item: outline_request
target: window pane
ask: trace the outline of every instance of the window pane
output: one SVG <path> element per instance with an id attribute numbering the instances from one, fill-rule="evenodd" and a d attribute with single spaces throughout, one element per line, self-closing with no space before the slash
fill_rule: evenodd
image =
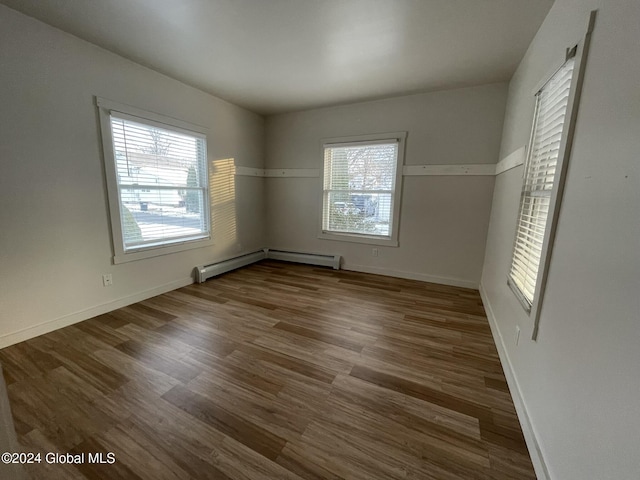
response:
<path id="1" fill-rule="evenodd" d="M 549 196 L 539 197 L 526 196 L 522 203 L 522 209 L 518 224 L 515 249 L 518 253 L 514 257 L 511 269 L 512 278 L 528 302 L 532 302 L 536 283 L 549 207 L 550 200 Z"/>
<path id="2" fill-rule="evenodd" d="M 395 177 L 397 158 L 397 143 L 381 144 L 359 146 L 330 147 L 325 150 L 325 189 L 332 190 L 340 189 L 351 190 L 393 190 L 395 182 Z"/>
<path id="3" fill-rule="evenodd" d="M 122 224 L 125 249 L 157 243 L 161 241 L 207 236 L 207 229 L 202 217 L 204 196 L 202 190 L 194 189 L 185 190 L 171 189 L 156 189 L 122 188 L 120 192 Z"/>
<path id="4" fill-rule="evenodd" d="M 323 232 L 345 233 L 384 237 L 391 237 L 393 204 L 398 157 L 398 142 L 381 141 L 376 143 L 366 144 L 353 144 L 330 146 L 325 146 L 324 178 Z"/>
<path id="5" fill-rule="evenodd" d="M 525 171 L 510 274 L 511 280 L 529 306 L 533 303 L 538 276 L 541 269 L 541 261 L 545 232 L 550 209 L 551 192 L 555 183 L 556 170 L 562 137 L 574 64 L 574 60 L 570 59 L 550 80 L 536 96 L 537 103 L 532 134 L 532 143 Z"/>
<path id="6" fill-rule="evenodd" d="M 202 175 L 204 168 L 205 148 L 203 139 L 152 126 L 112 117 L 111 121 L 118 182 L 122 185 L 134 185 L 195 186 L 204 186 L 205 179 Z"/>
<path id="7" fill-rule="evenodd" d="M 209 237 L 206 166 L 206 143 L 199 134 L 189 134 L 135 121 L 112 114 L 111 123 L 123 236 L 124 251 L 171 243 L 180 240 L 187 240 Z"/>
<path id="8" fill-rule="evenodd" d="M 324 230 L 329 231 L 380 236 L 390 236 L 392 201 L 392 194 L 351 194 L 347 192 L 330 192 L 326 194 Z"/>

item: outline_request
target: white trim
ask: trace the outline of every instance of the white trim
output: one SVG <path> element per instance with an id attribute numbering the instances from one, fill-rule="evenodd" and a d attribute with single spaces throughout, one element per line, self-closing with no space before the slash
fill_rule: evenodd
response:
<path id="1" fill-rule="evenodd" d="M 248 167 L 236 166 L 236 176 L 250 176 L 266 178 L 316 178 L 320 176 L 320 169 L 263 169 Z"/>
<path id="2" fill-rule="evenodd" d="M 163 115 L 107 100 L 99 97 L 95 97 L 98 110 L 103 152 L 103 165 L 106 181 L 111 236 L 113 252 L 112 264 L 119 264 L 174 253 L 191 249 L 212 246 L 213 242 L 211 236 L 210 187 L 208 183 L 199 189 L 204 193 L 203 212 L 203 217 L 206 221 L 207 231 L 191 238 L 178 238 L 170 239 L 157 245 L 146 246 L 144 244 L 125 250 L 119 191 L 121 186 L 118 181 L 116 170 L 117 169 L 113 143 L 113 133 L 111 119 L 112 112 L 118 117 L 126 118 L 131 116 L 140 124 L 158 125 L 173 131 L 179 130 L 184 134 L 189 134 L 203 142 L 205 154 L 204 165 L 204 177 L 208 179 L 209 160 L 207 150 L 207 129 Z"/>
<path id="3" fill-rule="evenodd" d="M 525 161 L 526 155 L 526 145 L 514 151 L 508 155 L 498 162 L 495 166 L 495 175 L 498 175 L 519 166 L 523 165 Z"/>
<path id="4" fill-rule="evenodd" d="M 334 147 L 342 145 L 348 145 L 371 144 L 381 143 L 382 144 L 391 144 L 394 139 L 398 142 L 406 140 L 407 135 L 407 131 L 402 131 L 398 132 L 387 132 L 341 137 L 334 137 L 321 139 L 321 151 L 324 151 L 325 146 Z"/>
<path id="5" fill-rule="evenodd" d="M 490 301 L 482 283 L 478 287 L 484 305 L 487 317 L 509 389 L 523 433 L 537 478 L 540 480 L 549 480 L 550 476 L 534 429 L 531 423 L 524 398 L 517 379 L 515 372 L 511 363 L 503 336 L 499 329 Z"/>
<path id="6" fill-rule="evenodd" d="M 523 164 L 526 151 L 526 146 L 524 146 L 508 155 L 496 164 L 463 164 L 441 165 L 414 165 L 404 166 L 402 170 L 402 176 L 492 176 L 497 175 Z M 276 178 L 280 177 L 295 178 L 316 178 L 320 176 L 320 169 L 282 169 L 278 168 L 270 169 L 263 169 L 248 167 L 236 166 L 236 176 L 250 176 L 268 178 Z"/>
<path id="7" fill-rule="evenodd" d="M 586 32 L 583 38 L 575 45 L 565 50 L 565 59 L 560 68 L 553 73 L 552 77 L 556 77 L 570 59 L 574 63 L 568 95 L 553 179 L 553 186 L 550 191 L 549 204 L 533 292 L 531 301 L 523 301 L 524 294 L 518 295 L 512 281 L 509 285 L 527 313 L 533 325 L 531 337 L 535 342 L 538 334 L 541 312 L 543 305 L 556 231 L 559 219 L 565 180 L 567 173 L 571 152 L 587 58 L 589 50 L 591 37 L 596 20 L 597 10 L 590 11 Z M 516 258 L 520 252 L 518 238 L 524 201 L 528 194 L 526 188 L 526 177 L 522 184 L 520 205 L 511 259 L 511 264 L 509 278 L 514 278 L 512 276 Z M 529 145 L 533 144 L 534 137 L 537 131 L 540 100 L 539 94 L 540 90 L 535 91 L 535 104 L 531 135 Z M 526 159 L 524 175 L 528 175 L 529 164 L 532 160 L 533 147 L 531 147 Z M 546 77 L 540 89 L 544 88 L 552 79 Z M 568 75 L 565 70 L 564 81 Z"/>
<path id="8" fill-rule="evenodd" d="M 377 267 L 348 263 L 343 260 L 341 267 L 344 270 L 381 275 L 412 280 L 416 280 L 433 283 L 458 287 L 474 289 L 478 288 L 477 282 L 456 278 L 438 276 L 413 272 L 402 271 L 381 267 Z"/>
<path id="9" fill-rule="evenodd" d="M 110 109 L 106 109 L 111 117 L 116 119 L 123 120 L 145 126 L 151 125 L 156 127 L 196 138 L 202 139 L 206 141 L 206 130 L 198 126 L 192 126 L 193 130 L 185 127 L 191 125 L 186 122 L 175 119 L 171 117 L 165 117 L 149 111 L 148 118 L 144 117 L 142 113 L 135 115 L 124 112 L 120 110 Z M 128 106 L 126 110 L 132 110 Z M 100 102 L 98 99 L 98 104 L 100 107 Z M 164 121 L 158 120 L 159 119 L 164 119 Z"/>
<path id="10" fill-rule="evenodd" d="M 320 195 L 319 199 L 320 211 L 318 230 L 318 238 L 322 239 L 391 246 L 398 246 L 400 223 L 403 181 L 403 171 L 405 159 L 405 148 L 407 135 L 407 131 L 345 137 L 325 138 L 320 142 L 320 156 L 323 167 L 318 176 L 320 184 Z M 392 197 L 391 230 L 388 236 L 376 235 L 366 235 L 324 230 L 324 212 L 325 202 L 324 171 L 325 166 L 324 161 L 326 149 L 332 148 L 336 145 L 355 144 L 359 146 L 371 144 L 392 144 L 397 142 L 395 178 Z"/>
<path id="11" fill-rule="evenodd" d="M 577 44 L 574 58 L 575 64 L 567 106 L 564 129 L 559 149 L 554 186 L 552 191 L 548 216 L 540 258 L 540 264 L 530 316 L 533 322 L 532 339 L 536 340 L 538 335 L 541 310 L 543 305 L 556 231 L 558 224 L 568 165 L 571 155 L 574 134 L 576 126 L 582 88 L 592 32 L 594 27 L 597 14 L 597 10 L 592 10 L 590 14 L 585 37 Z"/>
<path id="12" fill-rule="evenodd" d="M 456 165 L 412 165 L 403 167 L 403 176 L 455 176 L 459 175 L 478 176 L 491 176 L 495 175 L 496 164 L 460 164 Z"/>
<path id="13" fill-rule="evenodd" d="M 265 175 L 265 170 L 257 168 L 241 166 L 235 165 L 235 176 L 243 176 L 264 177 Z"/>
<path id="14" fill-rule="evenodd" d="M 214 239 L 209 235 L 200 238 L 186 239 L 177 239 L 170 243 L 166 243 L 156 246 L 146 245 L 137 252 L 134 248 L 127 253 L 116 253 L 112 259 L 114 265 L 116 265 L 149 258 L 161 256 L 198 248 L 204 248 L 214 246 Z"/>
<path id="15" fill-rule="evenodd" d="M 364 143 L 364 144 L 369 145 L 392 145 L 400 140 L 400 138 L 390 138 L 386 139 L 377 139 L 371 140 L 363 139 L 365 140 L 345 141 L 329 142 L 324 144 L 325 149 L 326 148 L 357 147 Z M 361 137 L 369 137 L 369 135 L 365 135 Z M 378 138 L 374 135 L 373 137 Z"/>
<path id="16" fill-rule="evenodd" d="M 280 177 L 301 178 L 316 178 L 320 176 L 320 169 L 264 169 L 264 176 L 270 178 Z"/>
<path id="17" fill-rule="evenodd" d="M 396 247 L 400 246 L 398 240 L 389 237 L 365 235 L 363 234 L 333 232 L 327 231 L 321 231 L 318 235 L 318 239 L 364 244 L 384 246 Z"/>
<path id="18" fill-rule="evenodd" d="M 531 91 L 531 96 L 535 97 L 540 91 L 549 81 L 560 69 L 565 64 L 567 60 L 563 52 L 559 48 L 558 51 L 554 56 L 556 56 L 553 61 L 550 69 L 546 73 L 535 85 Z"/>
<path id="19" fill-rule="evenodd" d="M 171 282 L 131 295 L 76 312 L 10 333 L 0 336 L 0 349 L 77 323 L 109 312 L 147 299 L 192 284 L 194 278 L 188 277 Z"/>
<path id="20" fill-rule="evenodd" d="M 116 102 L 111 100 L 96 96 L 96 106 L 109 112 L 114 111 L 128 116 L 137 117 L 132 121 L 145 120 L 150 120 L 171 127 L 177 127 L 187 131 L 194 131 L 206 136 L 208 128 L 200 125 L 191 123 L 166 115 L 144 110 L 136 107 Z"/>

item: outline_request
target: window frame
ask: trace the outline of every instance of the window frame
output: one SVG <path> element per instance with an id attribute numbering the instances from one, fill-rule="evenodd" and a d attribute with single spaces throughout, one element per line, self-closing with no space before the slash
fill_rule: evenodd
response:
<path id="1" fill-rule="evenodd" d="M 576 122 L 591 34 L 595 23 L 595 12 L 591 12 L 585 37 L 572 47 L 566 49 L 564 57 L 557 65 L 552 74 L 546 76 L 533 92 L 534 97 L 538 94 L 564 65 L 570 58 L 574 58 L 574 66 L 558 155 L 543 239 L 541 252 L 533 298 L 530 305 L 524 295 L 511 279 L 510 271 L 507 275 L 507 284 L 533 323 L 531 339 L 535 341 L 539 331 L 540 315 L 542 307 L 559 216 L 575 129 Z M 520 192 L 522 196 L 531 154 L 531 145 L 535 133 L 538 104 L 536 97 L 527 159 L 523 169 L 523 178 Z M 515 238 L 508 268 L 511 269 L 515 252 Z M 521 210 L 519 205 L 515 236 L 516 240 Z"/>
<path id="2" fill-rule="evenodd" d="M 365 244 L 395 247 L 399 246 L 399 237 L 404 160 L 407 131 L 376 134 L 370 134 L 353 136 L 324 138 L 320 143 L 320 155 L 322 166 L 320 173 L 320 197 L 319 202 L 320 208 L 318 238 L 327 240 L 342 241 Z M 324 181 L 325 166 L 324 161 L 325 149 L 333 145 L 350 144 L 359 144 L 363 146 L 379 144 L 385 142 L 397 142 L 396 168 L 394 186 L 392 194 L 391 229 L 389 236 L 382 236 L 343 232 L 325 231 L 323 223 L 325 203 L 324 198 L 325 194 Z"/>
<path id="3" fill-rule="evenodd" d="M 213 245 L 212 234 L 212 222 L 210 212 L 210 190 L 208 168 L 209 163 L 207 149 L 207 129 L 203 127 L 170 117 L 112 101 L 104 98 L 96 97 L 96 105 L 98 109 L 103 151 L 104 169 L 106 181 L 111 237 L 113 253 L 112 259 L 114 264 L 119 264 Z M 139 246 L 132 250 L 126 250 L 124 244 L 118 180 L 111 122 L 111 112 L 117 116 L 137 122 L 145 125 L 154 126 L 203 139 L 205 148 L 204 173 L 206 180 L 204 184 L 204 196 L 202 216 L 206 219 L 208 230 L 200 238 L 170 240 L 157 244 Z"/>

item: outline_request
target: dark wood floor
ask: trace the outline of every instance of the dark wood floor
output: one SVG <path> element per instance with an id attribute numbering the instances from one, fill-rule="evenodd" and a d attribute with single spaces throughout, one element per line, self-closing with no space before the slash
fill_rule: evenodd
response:
<path id="1" fill-rule="evenodd" d="M 478 292 L 471 290 L 379 276 L 265 261 L 201 284 L 189 286 L 1 350 L 0 361 L 3 365 L 19 441 L 26 451 L 73 453 L 115 453 L 116 464 L 32 465 L 26 469 L 34 479 L 272 479 L 527 479 L 535 477 Z"/>

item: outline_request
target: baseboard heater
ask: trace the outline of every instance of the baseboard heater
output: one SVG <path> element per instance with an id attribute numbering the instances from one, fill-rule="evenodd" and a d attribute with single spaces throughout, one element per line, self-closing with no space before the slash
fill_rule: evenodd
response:
<path id="1" fill-rule="evenodd" d="M 212 264 L 196 267 L 196 283 L 203 283 L 208 279 L 245 266 L 267 258 L 265 249 L 256 252 L 236 257 Z"/>
<path id="2" fill-rule="evenodd" d="M 266 249 L 267 258 L 277 260 L 314 265 L 331 267 L 337 270 L 340 268 L 340 264 L 341 256 L 339 255 L 306 253 L 285 251 L 269 249 Z"/>
<path id="3" fill-rule="evenodd" d="M 331 267 L 336 270 L 340 268 L 341 255 L 317 254 L 265 249 L 259 251 L 207 265 L 199 266 L 195 268 L 195 279 L 197 283 L 203 283 L 208 279 L 268 258 L 269 259 Z"/>

